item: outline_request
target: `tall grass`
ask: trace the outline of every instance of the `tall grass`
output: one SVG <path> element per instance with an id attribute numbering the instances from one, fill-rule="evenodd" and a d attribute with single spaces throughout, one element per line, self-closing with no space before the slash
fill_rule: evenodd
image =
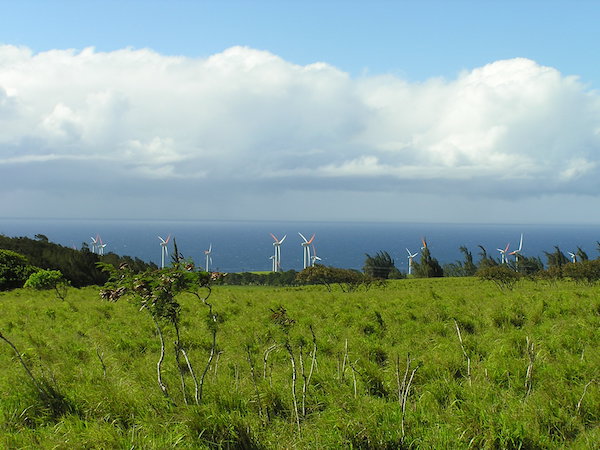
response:
<path id="1" fill-rule="evenodd" d="M 0 346 L 0 448 L 166 448 L 170 447 L 259 448 L 317 447 L 410 448 L 593 448 L 600 440 L 600 302 L 597 286 L 578 285 L 564 280 L 551 285 L 522 280 L 512 291 L 500 291 L 495 285 L 471 278 L 453 279 L 412 279 L 390 282 L 387 287 L 345 293 L 318 286 L 286 288 L 220 286 L 214 289 L 211 299 L 219 315 L 217 351 L 206 377 L 202 405 L 185 406 L 180 395 L 167 400 L 155 384 L 155 362 L 160 350 L 153 321 L 128 302 L 109 303 L 100 300 L 97 288 L 71 289 L 63 302 L 50 293 L 21 290 L 0 293 L 0 331 L 12 340 L 34 375 L 61 394 L 67 408 L 52 412 L 31 383 L 9 345 Z M 183 296 L 181 336 L 193 363 L 206 363 L 212 343 L 204 312 L 194 298 Z M 403 377 L 408 354 L 415 371 L 404 404 L 398 400 L 398 366 Z M 180 373 L 172 361 L 165 366 L 164 381 L 175 390 L 180 386 Z M 313 375 L 304 387 L 299 358 L 302 349 L 305 377 L 310 368 L 313 349 L 313 331 L 318 347 Z M 271 312 L 282 307 L 293 323 L 284 331 Z M 292 393 L 292 368 L 287 344 L 296 360 L 296 407 Z M 172 346 L 176 337 L 166 332 L 167 346 Z"/>

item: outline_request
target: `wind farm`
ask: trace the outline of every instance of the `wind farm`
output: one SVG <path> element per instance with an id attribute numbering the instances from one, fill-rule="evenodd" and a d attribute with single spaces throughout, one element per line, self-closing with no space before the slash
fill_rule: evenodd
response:
<path id="1" fill-rule="evenodd" d="M 420 232 L 416 226 L 406 233 L 400 225 L 398 234 L 394 237 L 391 225 L 386 234 L 376 233 L 371 236 L 358 231 L 356 236 L 337 233 L 333 226 L 329 229 L 317 226 L 315 232 L 295 231 L 293 226 L 280 227 L 284 232 L 268 232 L 269 224 L 265 223 L 262 233 L 254 231 L 251 236 L 237 238 L 235 232 L 216 231 L 202 232 L 177 232 L 177 242 L 185 258 L 192 259 L 210 271 L 241 272 L 281 272 L 291 270 L 299 271 L 317 265 L 354 268 L 361 271 L 364 260 L 361 255 L 378 250 L 387 250 L 396 261 L 395 265 L 402 273 L 412 276 L 421 252 L 426 249 L 443 264 L 453 263 L 460 254 L 458 248 L 463 244 L 476 251 L 480 241 L 489 249 L 493 243 L 493 234 L 486 235 L 479 241 L 466 232 L 461 240 L 454 238 L 450 241 L 441 238 L 433 231 Z M 532 257 L 544 258 L 544 249 L 540 249 L 540 243 L 526 237 L 527 232 L 517 231 L 510 236 L 505 233 L 505 244 L 501 247 L 492 246 L 497 252 L 494 258 L 498 264 L 516 267 Z M 101 229 L 99 233 L 94 233 L 90 239 L 90 251 L 99 255 L 108 251 L 125 254 L 123 243 L 124 239 L 110 232 L 110 248 L 103 237 L 107 232 Z M 164 234 L 158 232 L 160 253 L 150 254 L 146 260 L 155 261 L 159 267 L 168 266 L 171 258 L 174 233 Z M 562 245 L 570 262 L 578 252 Z M 140 241 L 133 247 L 131 242 L 126 242 L 128 248 L 144 249 L 144 242 Z M 290 234 L 296 234 L 299 238 L 298 244 L 289 241 Z M 321 251 L 316 258 L 314 253 L 317 246 Z M 570 247 L 579 249 L 580 241 Z M 200 246 L 203 239 L 208 245 Z M 231 261 L 239 261 L 235 267 Z M 594 250 L 586 249 L 587 254 Z M 576 256 L 577 262 L 582 258 Z"/>

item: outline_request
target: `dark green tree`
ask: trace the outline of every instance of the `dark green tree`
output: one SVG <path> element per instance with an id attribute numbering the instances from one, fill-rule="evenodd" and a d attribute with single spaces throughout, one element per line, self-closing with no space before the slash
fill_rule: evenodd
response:
<path id="1" fill-rule="evenodd" d="M 0 250 L 0 290 L 8 290 L 22 287 L 30 275 L 36 271 L 36 268 L 30 265 L 26 257 L 16 252 L 9 250 Z"/>
<path id="2" fill-rule="evenodd" d="M 558 246 L 554 246 L 555 251 L 551 253 L 547 252 L 544 252 L 546 256 L 547 260 L 547 264 L 549 268 L 554 267 L 562 268 L 562 266 L 570 262 L 569 260 L 560 249 Z"/>
<path id="3" fill-rule="evenodd" d="M 424 245 L 421 250 L 420 260 L 419 262 L 413 261 L 413 273 L 415 277 L 427 278 L 436 277 L 443 277 L 443 270 L 439 263 L 437 259 L 432 257 L 429 249 L 426 244 L 426 240 L 423 240 Z"/>
<path id="4" fill-rule="evenodd" d="M 482 245 L 478 245 L 481 251 L 479 253 L 480 259 L 478 263 L 478 269 L 484 268 L 485 267 L 489 267 L 498 265 L 498 262 L 492 257 L 488 255 L 486 250 Z"/>
<path id="5" fill-rule="evenodd" d="M 380 279 L 387 279 L 391 271 L 395 266 L 394 261 L 386 251 L 380 251 L 374 256 L 365 253 L 366 257 L 363 268 L 363 272 L 369 276 Z"/>

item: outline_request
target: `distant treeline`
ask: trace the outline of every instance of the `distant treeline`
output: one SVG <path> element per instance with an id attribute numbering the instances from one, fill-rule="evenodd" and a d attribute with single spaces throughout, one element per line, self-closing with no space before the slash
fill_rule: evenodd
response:
<path id="1" fill-rule="evenodd" d="M 97 268 L 96 263 L 101 261 L 118 267 L 121 263 L 126 263 L 136 272 L 148 269 L 157 269 L 156 265 L 152 263 L 147 263 L 137 258 L 109 253 L 101 256 L 90 251 L 86 244 L 79 250 L 66 247 L 49 241 L 45 235 L 39 234 L 33 239 L 26 237 L 8 237 L 0 234 L 0 249 L 14 251 L 26 257 L 29 264 L 41 269 L 59 270 L 65 278 L 73 287 L 81 287 L 91 285 L 103 285 L 108 280 L 108 275 Z"/>

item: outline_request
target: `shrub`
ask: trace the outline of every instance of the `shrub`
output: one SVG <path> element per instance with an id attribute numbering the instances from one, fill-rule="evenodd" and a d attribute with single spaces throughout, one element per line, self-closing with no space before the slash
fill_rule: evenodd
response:
<path id="1" fill-rule="evenodd" d="M 512 270 L 504 265 L 499 265 L 497 266 L 491 266 L 480 268 L 477 273 L 477 275 L 480 279 L 494 282 L 500 289 L 505 288 L 512 289 L 516 283 L 520 280 L 521 274 Z"/>
<path id="2" fill-rule="evenodd" d="M 338 284 L 343 291 L 348 292 L 353 291 L 362 286 L 368 289 L 373 281 L 371 277 L 354 270 L 322 266 L 323 265 L 314 265 L 316 266 L 306 268 L 297 274 L 296 279 L 297 283 L 312 284 L 324 284 L 330 292 L 332 284 Z"/>
<path id="3" fill-rule="evenodd" d="M 584 260 L 584 261 L 573 263 L 567 263 L 562 268 L 563 276 L 568 277 L 577 282 L 585 282 L 590 284 L 596 281 L 600 280 L 600 260 Z"/>
<path id="4" fill-rule="evenodd" d="M 27 258 L 20 254 L 10 250 L 0 250 L 0 290 L 8 290 L 22 287 L 25 282 L 31 273 L 35 271 L 35 268 L 29 264 Z"/>
<path id="5" fill-rule="evenodd" d="M 42 269 L 30 275 L 26 282 L 25 281 L 24 287 L 31 288 L 37 290 L 44 290 L 53 289 L 57 287 L 60 283 L 64 282 L 64 278 L 62 273 L 57 270 L 46 270 Z"/>

